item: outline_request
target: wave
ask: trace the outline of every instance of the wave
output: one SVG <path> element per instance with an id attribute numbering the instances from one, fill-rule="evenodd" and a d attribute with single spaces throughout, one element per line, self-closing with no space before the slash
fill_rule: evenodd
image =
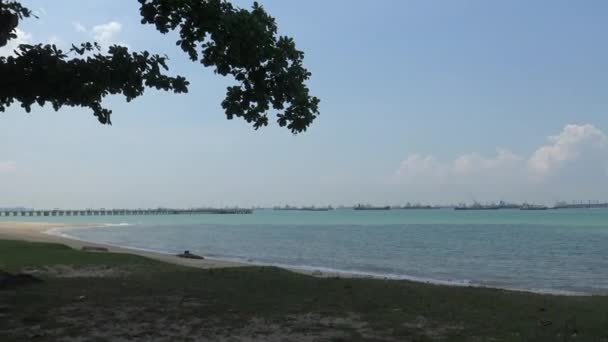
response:
<path id="1" fill-rule="evenodd" d="M 458 279 L 446 280 L 408 275 L 401 274 L 373 272 L 369 271 L 340 269 L 320 266 L 289 264 L 257 261 L 250 258 L 236 257 L 224 257 L 215 255 L 203 256 L 210 260 L 232 262 L 254 266 L 272 266 L 313 275 L 317 272 L 322 276 L 332 277 L 333 276 L 339 276 L 357 278 L 365 278 L 408 281 L 435 285 L 495 289 L 540 294 L 544 294 L 566 296 L 590 296 L 595 294 L 587 292 L 554 289 L 538 288 L 522 288 L 503 286 L 498 285 L 492 286 L 466 279 Z"/>
<path id="2" fill-rule="evenodd" d="M 104 227 L 116 227 L 129 226 L 133 226 L 137 224 L 135 224 L 123 222 L 121 223 L 106 223 L 101 226 Z"/>
<path id="3" fill-rule="evenodd" d="M 569 296 L 590 296 L 594 294 L 586 292 L 540 288 L 523 288 L 495 285 L 497 286 L 490 286 L 467 279 L 460 279 L 446 280 L 408 275 L 401 274 L 372 272 L 368 271 L 339 269 L 333 268 L 304 265 L 294 265 L 278 263 L 260 263 L 250 262 L 250 263 L 263 266 L 272 266 L 314 274 L 316 272 L 321 272 L 321 274 L 327 276 L 340 275 L 348 277 L 355 277 L 391 280 L 402 280 L 435 285 L 482 288 L 507 290 L 509 291 Z M 242 262 L 243 261 L 235 260 L 234 261 Z"/>
<path id="4" fill-rule="evenodd" d="M 106 242 L 100 242 L 89 240 L 84 239 L 67 233 L 67 231 L 78 230 L 93 229 L 97 228 L 116 227 L 135 226 L 135 224 L 123 222 L 121 223 L 110 223 L 94 224 L 87 226 L 73 226 L 57 227 L 46 230 L 42 233 L 57 236 L 64 238 L 85 242 L 97 243 L 101 243 L 111 245 L 110 243 Z M 132 247 L 122 247 L 127 248 L 133 249 Z"/>
<path id="5" fill-rule="evenodd" d="M 472 281 L 466 279 L 460 280 L 443 280 L 405 275 L 401 274 L 373 272 L 369 271 L 341 269 L 304 265 L 293 265 L 277 263 L 269 263 L 268 266 L 273 266 L 307 272 L 320 272 L 323 274 L 334 275 L 340 275 L 356 277 L 361 277 L 378 279 L 397 280 L 407 280 L 417 282 L 440 285 L 459 286 L 471 286 L 473 285 Z"/>

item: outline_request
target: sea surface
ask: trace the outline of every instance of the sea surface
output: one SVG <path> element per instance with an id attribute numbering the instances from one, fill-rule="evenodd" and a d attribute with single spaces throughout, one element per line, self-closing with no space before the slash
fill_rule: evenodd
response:
<path id="1" fill-rule="evenodd" d="M 446 284 L 482 286 L 560 294 L 608 294 L 608 209 L 574 209 L 539 211 L 501 210 L 479 211 L 458 211 L 447 209 L 420 210 L 359 211 L 345 209 L 323 212 L 268 210 L 257 210 L 251 215 L 106 216 L 100 217 L 47 217 L 37 218 L 1 217 L 2 220 L 53 221 L 69 223 L 98 223 L 100 227 L 89 229 L 61 229 L 51 232 L 80 239 L 173 254 L 187 250 L 211 258 L 266 265 L 274 265 L 307 270 L 327 271 Z"/>

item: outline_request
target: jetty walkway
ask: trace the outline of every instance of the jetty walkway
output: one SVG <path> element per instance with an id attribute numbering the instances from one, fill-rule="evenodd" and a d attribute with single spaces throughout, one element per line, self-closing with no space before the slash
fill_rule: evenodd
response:
<path id="1" fill-rule="evenodd" d="M 118 216 L 141 215 L 184 215 L 207 214 L 250 214 L 254 211 L 251 209 L 236 208 L 220 209 L 211 208 L 191 209 L 165 209 L 161 208 L 155 209 L 105 209 L 92 209 L 76 210 L 72 209 L 66 210 L 62 209 L 42 210 L 31 209 L 13 210 L 0 210 L 0 217 L 16 216 L 27 217 L 60 216 Z"/>

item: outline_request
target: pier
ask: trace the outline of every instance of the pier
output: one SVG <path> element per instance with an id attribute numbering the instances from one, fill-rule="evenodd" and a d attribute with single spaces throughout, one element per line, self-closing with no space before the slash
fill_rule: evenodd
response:
<path id="1" fill-rule="evenodd" d="M 252 209 L 235 208 L 221 209 L 210 208 L 190 209 L 169 209 L 160 208 L 156 209 L 69 209 L 38 210 L 36 209 L 14 210 L 0 210 L 0 217 L 48 217 L 71 216 L 121 216 L 144 215 L 188 215 L 211 214 L 249 214 L 254 213 Z"/>

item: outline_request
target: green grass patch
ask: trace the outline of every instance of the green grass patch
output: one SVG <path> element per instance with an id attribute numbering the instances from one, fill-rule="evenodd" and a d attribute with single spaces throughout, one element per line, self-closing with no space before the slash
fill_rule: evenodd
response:
<path id="1" fill-rule="evenodd" d="M 41 268 L 58 264 L 82 267 L 104 266 L 129 270 L 125 275 L 114 277 L 45 277 L 46 282 L 8 291 L 0 291 L 0 340 L 26 340 L 33 331 L 42 334 L 35 339 L 42 341 L 52 341 L 69 336 L 89 336 L 91 340 L 109 341 L 121 338 L 143 340 L 162 337 L 180 339 L 187 330 L 188 336 L 258 335 L 285 333 L 286 339 L 313 335 L 327 341 L 375 341 L 379 340 L 408 341 L 608 341 L 608 297 L 573 297 L 542 295 L 490 289 L 440 286 L 410 282 L 367 279 L 324 279 L 307 276 L 272 267 L 251 267 L 204 270 L 171 265 L 128 254 L 78 252 L 62 245 L 0 241 L 0 269 L 15 271 L 28 267 Z"/>
<path id="2" fill-rule="evenodd" d="M 7 240 L 0 240 L 0 268 L 9 271 L 17 271 L 25 267 L 42 267 L 50 264 L 83 265 L 97 265 L 120 266 L 128 265 L 155 266 L 164 266 L 166 264 L 135 255 L 128 254 L 108 253 L 94 253 L 75 250 L 67 246 L 60 244 L 39 243 L 31 242 Z"/>

